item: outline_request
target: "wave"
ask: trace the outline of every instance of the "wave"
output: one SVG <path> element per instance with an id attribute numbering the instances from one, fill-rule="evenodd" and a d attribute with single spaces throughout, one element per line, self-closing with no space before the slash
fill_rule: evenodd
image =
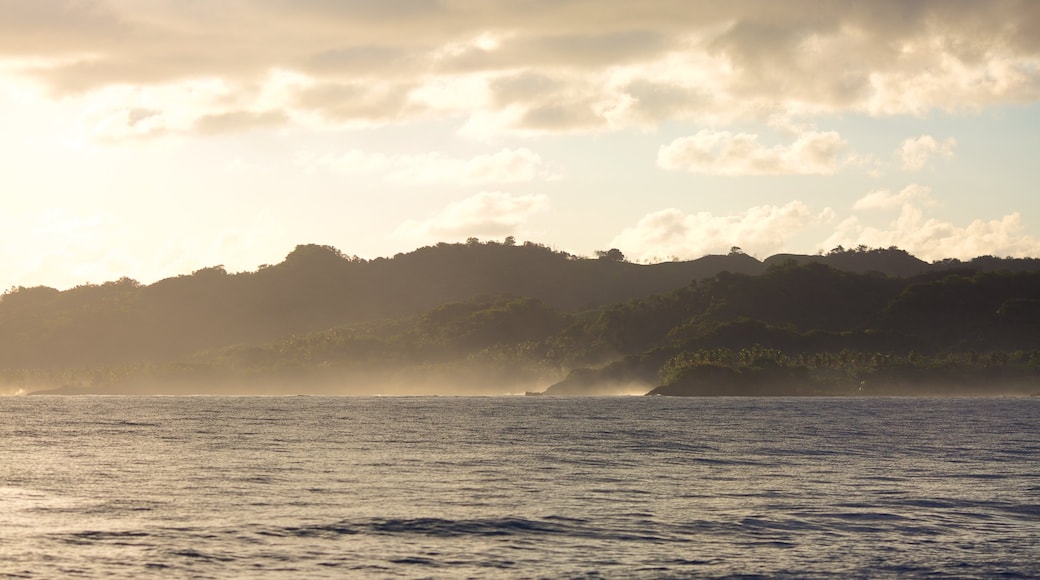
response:
<path id="1" fill-rule="evenodd" d="M 358 521 L 341 521 L 335 523 L 275 528 L 258 532 L 263 535 L 309 537 L 315 536 L 368 534 L 373 535 L 417 535 L 430 537 L 453 538 L 462 536 L 481 537 L 526 536 L 547 536 L 556 535 L 576 537 L 606 537 L 612 534 L 593 528 L 588 520 L 555 516 L 539 519 L 533 519 L 510 517 L 500 518 L 450 519 L 430 517 L 414 518 L 375 518 Z"/>

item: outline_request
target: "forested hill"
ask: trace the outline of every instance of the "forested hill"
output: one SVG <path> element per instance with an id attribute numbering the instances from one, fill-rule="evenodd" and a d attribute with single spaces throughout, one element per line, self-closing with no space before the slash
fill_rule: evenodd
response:
<path id="1" fill-rule="evenodd" d="M 444 305 L 485 297 L 511 296 L 534 299 L 565 314 L 586 311 L 670 292 L 724 272 L 754 276 L 785 264 L 814 261 L 849 272 L 870 272 L 873 277 L 904 276 L 940 269 L 1009 270 L 1040 269 L 1036 260 L 980 259 L 969 263 L 951 262 L 930 265 L 900 250 L 837 249 L 823 256 L 780 256 L 761 262 L 735 249 L 728 255 L 649 265 L 629 263 L 618 250 L 600 252 L 598 258 L 582 258 L 537 245 L 471 241 L 465 244 L 439 244 L 389 258 L 362 260 L 327 246 L 300 245 L 282 263 L 232 275 L 219 266 L 143 286 L 129 279 L 61 291 L 44 287 L 11 289 L 0 299 L 0 369 L 92 367 L 175 360 L 197 352 L 239 344 L 261 344 L 363 322 L 413 317 Z M 769 321 L 779 314 L 768 309 L 785 307 L 766 297 L 751 301 L 740 315 Z M 639 340 L 634 333 L 622 340 Z M 807 304 L 810 316 L 816 304 Z"/>
<path id="2" fill-rule="evenodd" d="M 563 311 L 579 311 L 668 291 L 724 271 L 756 273 L 762 270 L 760 261 L 740 253 L 652 265 L 628 263 L 618 251 L 603 252 L 600 258 L 584 259 L 537 244 L 471 243 L 439 244 L 389 258 L 362 260 L 325 245 L 298 245 L 282 263 L 232 275 L 219 266 L 143 286 L 128 278 L 98 285 L 84 285 L 65 291 L 44 287 L 11 289 L 0 299 L 0 368 L 113 365 L 146 360 L 169 360 L 206 349 L 240 343 L 258 343 L 359 322 L 413 316 L 446 303 L 462 301 L 481 295 L 533 297 Z"/>
<path id="3" fill-rule="evenodd" d="M 589 366 L 573 365 L 569 377 L 547 389 L 552 394 L 603 393 L 611 388 L 654 387 L 653 394 L 686 395 L 907 394 L 1002 394 L 1040 391 L 1040 271 L 1017 272 L 959 269 L 931 272 L 906 278 L 844 272 L 825 265 L 788 262 L 755 276 L 724 273 L 669 294 L 640 299 L 602 309 L 597 319 L 585 325 L 584 344 L 598 345 L 598 351 L 616 353 L 606 365 L 592 358 Z"/>

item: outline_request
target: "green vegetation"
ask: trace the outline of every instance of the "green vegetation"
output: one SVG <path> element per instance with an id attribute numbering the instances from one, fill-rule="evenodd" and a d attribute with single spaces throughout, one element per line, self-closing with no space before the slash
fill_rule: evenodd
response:
<path id="1" fill-rule="evenodd" d="M 365 261 L 326 246 L 299 246 L 280 264 L 232 275 L 218 266 L 146 286 L 129 279 L 60 291 L 48 288 L 15 288 L 0 298 L 0 393 L 62 389 L 66 392 L 407 393 L 496 393 L 534 390 L 563 395 L 649 392 L 664 395 L 884 395 L 940 393 L 1040 392 L 1040 261 L 984 257 L 968 262 L 924 263 L 900 250 L 836 249 L 823 256 L 779 256 L 760 262 L 735 249 L 729 255 L 651 265 L 631 264 L 615 248 L 585 259 L 530 243 L 471 241 L 465 244 L 440 244 L 390 258 Z"/>
<path id="2" fill-rule="evenodd" d="M 681 353 L 668 361 L 661 370 L 661 385 L 651 391 L 651 395 L 693 395 L 708 396 L 729 395 L 752 396 L 785 395 L 909 395 L 941 394 L 1003 394 L 1026 391 L 1040 384 L 1040 351 L 994 352 L 981 355 L 974 353 L 946 353 L 927 357 L 913 352 L 905 354 L 888 354 L 847 351 L 792 355 L 758 345 L 738 350 L 724 348 Z"/>

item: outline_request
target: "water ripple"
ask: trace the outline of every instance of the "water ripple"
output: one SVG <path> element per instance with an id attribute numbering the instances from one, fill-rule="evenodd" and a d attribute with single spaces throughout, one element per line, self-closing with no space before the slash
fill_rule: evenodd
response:
<path id="1" fill-rule="evenodd" d="M 1040 400 L 753 399 L 739 400 L 481 398 L 334 399 L 330 398 L 70 398 L 5 398 L 0 417 L 4 454 L 0 469 L 0 577 L 336 578 L 341 577 L 624 577 L 629 578 L 1040 577 L 1036 556 L 1040 526 L 1036 464 L 1040 463 Z"/>

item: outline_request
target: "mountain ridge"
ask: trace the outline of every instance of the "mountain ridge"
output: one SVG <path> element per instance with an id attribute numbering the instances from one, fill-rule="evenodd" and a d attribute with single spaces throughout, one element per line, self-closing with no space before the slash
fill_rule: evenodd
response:
<path id="1" fill-rule="evenodd" d="M 869 277 L 845 280 L 851 294 L 868 280 L 910 276 L 941 277 L 953 271 L 1040 271 L 1040 260 L 984 257 L 968 262 L 946 261 L 928 264 L 899 249 L 840 249 L 814 256 L 782 254 L 760 261 L 736 249 L 727 255 L 712 255 L 689 261 L 640 264 L 626 262 L 620 251 L 601 252 L 598 258 L 582 258 L 529 242 L 521 244 L 469 242 L 465 244 L 438 244 L 388 258 L 365 260 L 345 255 L 334 247 L 309 244 L 297 246 L 281 263 L 232 275 L 220 265 L 145 285 L 127 278 L 98 285 L 85 285 L 63 291 L 45 287 L 11 289 L 0 300 L 0 368 L 65 369 L 176 361 L 197 353 L 246 344 L 265 344 L 340 327 L 418 316 L 447 304 L 463 302 L 481 296 L 529 297 L 570 316 L 585 311 L 601 317 L 631 300 L 655 300 L 699 280 L 756 277 L 778 269 L 812 263 Z M 774 297 L 764 296 L 742 306 L 724 300 L 712 308 L 715 316 L 750 315 L 770 321 L 768 312 L 755 313 L 756 303 L 779 309 L 785 289 Z M 669 319 L 657 322 L 647 319 L 635 325 L 646 330 L 627 333 L 613 349 L 640 344 L 640 332 L 649 337 L 672 327 Z M 1029 310 L 1033 306 L 1009 303 L 1007 309 Z"/>

